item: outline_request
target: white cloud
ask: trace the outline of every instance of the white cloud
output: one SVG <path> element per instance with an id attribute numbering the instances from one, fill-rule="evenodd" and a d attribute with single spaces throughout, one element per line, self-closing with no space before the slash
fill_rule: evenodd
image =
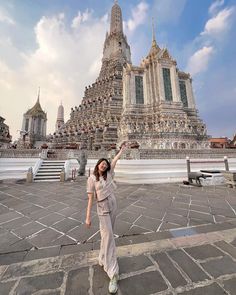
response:
<path id="1" fill-rule="evenodd" d="M 216 0 L 216 1 L 212 3 L 212 4 L 209 8 L 209 13 L 213 15 L 216 13 L 217 13 L 218 9 L 224 5 L 224 0 Z"/>
<path id="2" fill-rule="evenodd" d="M 5 23 L 11 25 L 15 25 L 15 21 L 8 15 L 8 13 L 1 8 L 0 9 L 0 22 Z"/>
<path id="3" fill-rule="evenodd" d="M 230 21 L 234 11 L 235 11 L 234 7 L 229 7 L 231 8 L 226 8 L 222 10 L 215 16 L 208 20 L 205 26 L 204 31 L 200 34 L 203 35 L 209 35 L 213 36 L 215 35 L 224 33 L 230 26 Z"/>
<path id="4" fill-rule="evenodd" d="M 188 62 L 187 69 L 187 71 L 191 73 L 193 76 L 197 74 L 206 70 L 211 57 L 214 53 L 214 48 L 211 46 L 208 47 L 204 46 L 204 47 L 195 52 L 190 58 Z"/>
<path id="5" fill-rule="evenodd" d="M 140 2 L 134 9 L 133 7 L 132 13 L 131 11 L 132 17 L 126 22 L 124 22 L 125 29 L 126 29 L 130 32 L 134 32 L 137 27 L 145 22 L 147 16 L 147 12 L 149 7 L 147 3 L 145 2 Z"/>
<path id="6" fill-rule="evenodd" d="M 6 97 L 9 99 L 0 101 L 1 116 L 7 117 L 6 123 L 10 126 L 10 133 L 16 138 L 17 136 L 17 130 L 21 129 L 23 114 L 36 103 L 37 93 L 39 85 L 41 88 L 41 95 L 40 100 L 42 108 L 46 110 L 48 116 L 47 133 L 54 132 L 54 128 L 56 119 L 57 109 L 62 100 L 65 110 L 65 119 L 68 120 L 71 107 L 79 105 L 86 85 L 96 80 L 101 63 L 101 57 L 104 39 L 107 26 L 107 17 L 103 16 L 101 19 L 91 17 L 86 21 L 81 22 L 78 27 L 75 26 L 72 30 L 66 26 L 66 21 L 63 13 L 50 17 L 42 17 L 35 27 L 35 39 L 38 47 L 30 53 L 21 52 L 9 42 L 9 46 L 4 50 L 14 52 L 14 58 L 20 60 L 19 64 L 16 69 L 10 61 L 10 57 L 0 62 L 0 91 L 2 97 Z"/>
<path id="7" fill-rule="evenodd" d="M 78 28 L 80 24 L 89 20 L 89 19 L 92 15 L 92 11 L 90 11 L 87 9 L 86 11 L 81 13 L 81 10 L 80 12 L 79 10 L 77 15 L 73 20 L 71 26 L 71 27 L 76 29 L 77 28 Z"/>

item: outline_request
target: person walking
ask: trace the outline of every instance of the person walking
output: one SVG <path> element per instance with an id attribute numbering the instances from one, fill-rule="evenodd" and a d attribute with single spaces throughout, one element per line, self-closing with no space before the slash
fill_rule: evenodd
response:
<path id="1" fill-rule="evenodd" d="M 99 258 L 98 262 L 104 269 L 110 279 L 109 286 L 109 293 L 113 294 L 117 292 L 118 288 L 117 284 L 119 277 L 119 268 L 117 260 L 116 253 L 115 242 L 113 233 L 116 215 L 117 206 L 114 191 L 116 186 L 113 180 L 114 176 L 114 170 L 117 162 L 126 148 L 126 144 L 122 144 L 120 150 L 114 158 L 111 163 L 105 158 L 101 158 L 97 163 L 95 167 L 92 175 L 88 178 L 87 185 L 88 202 L 86 218 L 86 226 L 89 227 L 91 226 L 91 211 L 93 200 L 93 196 L 95 196 L 97 203 L 97 211 L 99 219 L 99 223 L 101 239 Z"/>

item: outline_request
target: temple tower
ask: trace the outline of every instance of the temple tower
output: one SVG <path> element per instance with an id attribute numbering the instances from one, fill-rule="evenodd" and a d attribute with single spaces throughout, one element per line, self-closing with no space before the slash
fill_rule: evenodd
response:
<path id="1" fill-rule="evenodd" d="M 64 108 L 62 104 L 61 102 L 61 104 L 58 108 L 57 117 L 55 129 L 56 133 L 64 124 Z"/>
<path id="2" fill-rule="evenodd" d="M 42 110 L 40 103 L 40 88 L 39 90 L 37 100 L 34 106 L 25 113 L 23 117 L 23 120 L 20 139 L 18 145 L 19 146 L 26 148 L 32 148 L 36 146 L 41 144 L 46 138 L 46 127 L 47 117 L 46 113 Z"/>
<path id="3" fill-rule="evenodd" d="M 107 32 L 104 44 L 101 70 L 98 77 L 94 83 L 85 88 L 84 96 L 80 105 L 71 109 L 70 119 L 53 135 L 53 142 L 55 147 L 60 145 L 67 145 L 71 143 L 77 143 L 80 148 L 95 149 L 94 150 L 108 148 L 112 145 L 116 145 L 118 140 L 117 133 L 117 129 L 121 116 L 123 101 L 123 85 L 122 81 L 123 73 L 123 68 L 126 64 L 131 63 L 131 58 L 130 47 L 127 42 L 127 39 L 123 32 L 123 22 L 121 9 L 116 0 L 111 9 L 110 32 Z"/>

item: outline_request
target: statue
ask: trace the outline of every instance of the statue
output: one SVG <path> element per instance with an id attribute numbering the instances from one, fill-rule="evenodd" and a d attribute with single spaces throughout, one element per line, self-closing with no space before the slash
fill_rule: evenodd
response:
<path id="1" fill-rule="evenodd" d="M 78 172 L 78 176 L 82 176 L 85 175 L 85 169 L 87 162 L 87 160 L 86 155 L 84 150 L 81 150 L 81 152 L 79 158 L 80 159 L 77 159 L 80 165 Z"/>

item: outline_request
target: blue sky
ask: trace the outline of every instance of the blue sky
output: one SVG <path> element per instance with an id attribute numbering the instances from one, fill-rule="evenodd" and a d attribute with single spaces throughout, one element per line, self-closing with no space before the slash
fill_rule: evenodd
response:
<path id="1" fill-rule="evenodd" d="M 5 118 L 14 139 L 18 138 L 24 113 L 36 103 L 39 85 L 41 90 L 40 102 L 42 107 L 48 114 L 47 134 L 54 132 L 58 106 L 62 102 L 65 109 L 65 120 L 68 120 L 71 107 L 78 106 L 82 98 L 85 86 L 93 83 L 98 75 L 101 64 L 103 45 L 106 31 L 109 30 L 109 13 L 113 4 L 113 0 L 6 0 L 0 0 L 0 116 Z M 236 0 L 146 0 L 136 1 L 118 0 L 123 13 L 124 29 L 131 47 L 132 61 L 133 65 L 139 65 L 143 57 L 147 55 L 151 45 L 152 31 L 152 17 L 154 18 L 156 39 L 160 47 L 167 47 L 172 57 L 176 59 L 179 69 L 188 72 L 192 75 L 194 92 L 199 115 L 207 125 L 208 133 L 214 137 L 227 136 L 232 138 L 236 131 L 236 110 L 235 106 L 236 98 Z"/>

